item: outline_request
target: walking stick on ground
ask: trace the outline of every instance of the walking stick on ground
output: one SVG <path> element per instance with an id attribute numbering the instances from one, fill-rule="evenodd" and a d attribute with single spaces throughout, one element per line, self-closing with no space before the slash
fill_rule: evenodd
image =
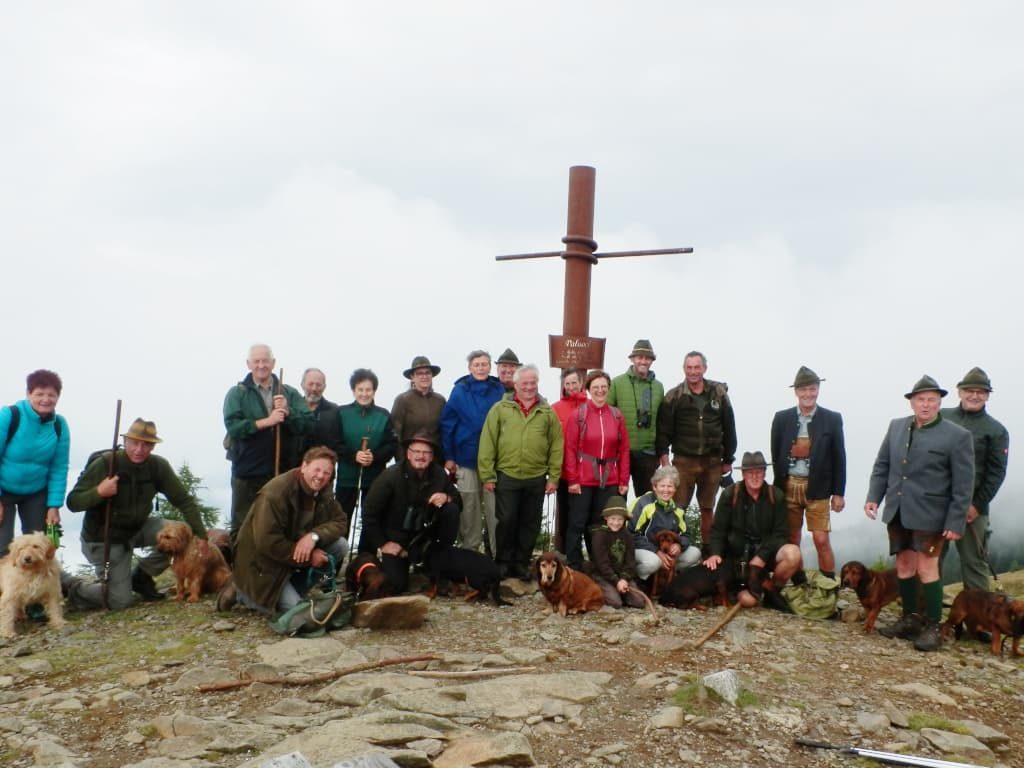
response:
<path id="1" fill-rule="evenodd" d="M 278 475 L 280 471 L 281 439 L 281 425 L 277 423 L 274 427 L 275 450 L 274 457 L 274 476 Z M 279 372 L 275 396 L 279 396 L 283 394 L 283 367 Z"/>
<path id="2" fill-rule="evenodd" d="M 795 738 L 795 743 L 801 746 L 822 749 L 835 750 L 844 754 L 853 755 L 877 761 L 886 764 L 908 766 L 918 766 L 922 768 L 983 768 L 979 765 L 948 761 L 939 759 L 859 748 L 850 746 L 836 745 L 830 743 L 801 738 Z"/>
<path id="3" fill-rule="evenodd" d="M 110 534 L 113 496 L 107 498 L 105 506 L 104 527 L 103 539 L 104 543 L 103 569 L 101 577 L 102 597 L 102 604 L 105 610 L 109 610 L 109 586 L 110 564 L 110 551 L 111 547 Z M 116 463 L 116 453 L 118 446 L 119 428 L 122 406 L 122 400 L 118 399 L 116 403 L 116 409 L 114 430 L 111 453 L 108 465 L 107 477 L 114 477 L 116 473 L 115 469 Z"/>
<path id="4" fill-rule="evenodd" d="M 742 608 L 741 604 L 737 602 L 730 608 L 722 619 L 699 639 L 692 644 L 692 649 L 697 650 L 708 640 L 712 637 L 734 618 Z"/>

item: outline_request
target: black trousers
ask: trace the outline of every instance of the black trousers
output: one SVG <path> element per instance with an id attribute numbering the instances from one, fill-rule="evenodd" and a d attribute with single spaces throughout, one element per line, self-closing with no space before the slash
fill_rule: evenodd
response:
<path id="1" fill-rule="evenodd" d="M 232 495 L 230 529 L 230 538 L 233 551 L 234 549 L 238 533 L 258 492 L 272 476 L 268 475 L 254 478 L 245 478 L 231 477 Z"/>
<path id="2" fill-rule="evenodd" d="M 545 476 L 521 480 L 510 477 L 499 472 L 496 484 L 495 495 L 497 525 L 495 562 L 507 572 L 510 566 L 526 568 L 532 557 L 536 541 L 541 529 L 546 480 Z"/>
<path id="3" fill-rule="evenodd" d="M 582 555 L 581 538 L 585 543 L 589 559 L 593 561 L 593 553 L 590 532 L 593 525 L 598 525 L 603 521 L 602 512 L 607 501 L 618 489 L 612 485 L 602 488 L 595 486 L 582 486 L 580 495 L 570 494 L 569 516 L 565 542 L 565 553 L 569 566 L 578 571 L 582 566 Z"/>
<path id="4" fill-rule="evenodd" d="M 651 482 L 651 477 L 660 464 L 657 455 L 635 452 L 630 452 L 630 473 L 634 494 L 638 498 L 652 489 Z"/>
<path id="5" fill-rule="evenodd" d="M 424 529 L 425 533 L 421 536 L 414 536 L 409 546 L 409 557 L 402 557 L 384 554 L 381 557 L 382 569 L 397 594 L 407 591 L 409 580 L 409 568 L 420 561 L 428 548 L 441 548 L 453 545 L 457 535 L 460 518 L 460 509 L 455 503 L 448 503 L 434 511 L 433 523 Z"/>

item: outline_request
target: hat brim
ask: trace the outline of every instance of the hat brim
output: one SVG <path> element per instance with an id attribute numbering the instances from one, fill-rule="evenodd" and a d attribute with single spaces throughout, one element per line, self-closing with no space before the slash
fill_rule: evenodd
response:
<path id="1" fill-rule="evenodd" d="M 990 386 L 980 383 L 962 381 L 957 384 L 957 389 L 979 389 L 990 393 L 994 390 Z"/>
<path id="2" fill-rule="evenodd" d="M 403 449 L 407 449 L 412 443 L 422 443 L 430 445 L 433 449 L 435 453 L 440 453 L 442 449 L 440 445 L 435 442 L 431 439 L 423 436 L 415 436 L 402 440 L 401 443 Z"/>
<path id="3" fill-rule="evenodd" d="M 643 355 L 643 356 L 648 357 L 654 362 L 657 358 L 653 351 L 647 350 L 634 350 L 628 355 L 628 359 L 632 359 L 635 357 Z"/>
<path id="4" fill-rule="evenodd" d="M 939 387 L 932 388 L 930 387 L 905 393 L 904 397 L 909 400 L 916 394 L 924 392 L 938 392 L 942 398 L 948 396 L 948 391 Z"/>
<path id="5" fill-rule="evenodd" d="M 740 469 L 741 473 L 746 471 L 761 470 L 767 470 L 768 466 L 767 464 L 757 464 L 759 465 L 747 466 L 741 466 Z"/>
<path id="6" fill-rule="evenodd" d="M 403 373 L 404 377 L 411 380 L 412 377 L 415 371 L 424 368 L 429 368 L 433 376 L 438 376 L 442 369 L 436 365 L 424 365 L 406 369 Z"/>
<path id="7" fill-rule="evenodd" d="M 822 378 L 806 381 L 801 382 L 797 381 L 790 385 L 790 388 L 795 388 L 812 385 L 813 384 L 819 384 L 822 382 L 826 381 L 826 379 Z"/>
<path id="8" fill-rule="evenodd" d="M 162 439 L 158 437 L 142 436 L 127 432 L 129 433 L 122 433 L 120 437 L 127 439 L 132 439 L 140 442 L 144 442 L 154 444 L 161 443 Z"/>

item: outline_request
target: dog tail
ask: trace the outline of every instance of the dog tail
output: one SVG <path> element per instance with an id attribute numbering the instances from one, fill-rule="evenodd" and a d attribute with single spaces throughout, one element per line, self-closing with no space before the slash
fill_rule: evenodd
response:
<path id="1" fill-rule="evenodd" d="M 634 587 L 630 586 L 629 591 L 642 597 L 651 613 L 655 624 L 660 624 L 660 618 L 652 602 L 646 593 Z"/>

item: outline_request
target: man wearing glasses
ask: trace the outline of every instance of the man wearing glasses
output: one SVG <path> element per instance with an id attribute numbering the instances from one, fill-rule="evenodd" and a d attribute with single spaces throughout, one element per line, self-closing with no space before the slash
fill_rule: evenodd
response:
<path id="1" fill-rule="evenodd" d="M 386 469 L 374 482 L 369 491 L 363 509 L 363 528 L 358 551 L 380 555 L 383 571 L 396 592 L 407 591 L 410 565 L 421 563 L 428 548 L 451 546 L 455 540 L 461 512 L 461 497 L 442 466 L 433 460 L 441 449 L 427 432 L 420 432 L 403 442 L 405 455 L 403 460 Z"/>

